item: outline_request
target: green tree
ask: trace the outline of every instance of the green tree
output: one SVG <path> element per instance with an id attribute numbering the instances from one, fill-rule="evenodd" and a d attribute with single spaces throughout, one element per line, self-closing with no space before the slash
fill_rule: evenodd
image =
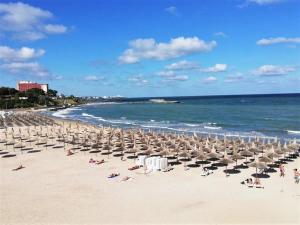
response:
<path id="1" fill-rule="evenodd" d="M 14 94 L 19 93 L 17 92 L 19 91 L 14 88 L 4 87 L 0 87 L 0 96 L 12 95 L 16 95 Z"/>
<path id="2" fill-rule="evenodd" d="M 48 96 L 52 97 L 56 97 L 57 95 L 57 91 L 52 89 L 49 89 L 47 93 Z"/>

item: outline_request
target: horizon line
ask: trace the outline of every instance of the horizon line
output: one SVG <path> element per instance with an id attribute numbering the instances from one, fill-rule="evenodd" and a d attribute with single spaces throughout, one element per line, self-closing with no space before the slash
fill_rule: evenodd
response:
<path id="1" fill-rule="evenodd" d="M 106 97 L 119 98 L 133 99 L 140 98 L 177 98 L 181 98 L 200 97 L 228 97 L 247 96 L 265 96 L 284 95 L 300 95 L 300 91 L 299 93 L 269 93 L 263 94 L 265 93 L 253 94 L 233 94 L 215 95 L 192 95 L 174 96 L 155 96 L 157 97 L 151 96 L 134 97 L 116 96 L 108 96 Z M 80 96 L 83 97 L 98 97 L 102 98 L 105 96 Z"/>

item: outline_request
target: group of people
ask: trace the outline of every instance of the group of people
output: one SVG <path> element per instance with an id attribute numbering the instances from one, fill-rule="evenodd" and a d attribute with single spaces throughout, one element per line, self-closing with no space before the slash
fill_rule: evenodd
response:
<path id="1" fill-rule="evenodd" d="M 252 178 L 248 178 L 245 180 L 241 182 L 241 184 L 246 185 L 250 188 L 256 187 L 257 188 L 264 188 L 264 186 L 262 186 L 262 185 L 259 178 L 257 176 L 254 180 L 254 182 Z"/>
<path id="2" fill-rule="evenodd" d="M 248 178 L 241 182 L 241 184 L 246 185 L 249 187 L 253 187 L 255 186 L 257 188 L 264 188 L 261 184 L 260 180 L 257 176 L 253 182 L 253 180 L 252 178 Z M 294 175 L 295 183 L 298 184 L 299 184 L 300 180 L 300 172 L 296 168 L 292 171 L 294 171 Z M 283 164 L 282 164 L 280 165 L 279 166 L 279 174 L 281 178 L 285 177 L 285 168 Z"/>
<path id="3" fill-rule="evenodd" d="M 299 184 L 300 178 L 300 171 L 299 173 L 298 169 L 295 168 L 294 171 L 293 169 L 295 182 L 297 184 Z M 285 168 L 283 164 L 282 163 L 279 167 L 280 177 L 284 177 L 285 175 Z"/>

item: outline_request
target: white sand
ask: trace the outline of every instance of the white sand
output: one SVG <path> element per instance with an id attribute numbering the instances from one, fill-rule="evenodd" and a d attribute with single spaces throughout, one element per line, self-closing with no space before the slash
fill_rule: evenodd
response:
<path id="1" fill-rule="evenodd" d="M 193 168 L 185 172 L 182 165 L 176 166 L 174 170 L 168 173 L 156 172 L 143 175 L 143 168 L 135 171 L 130 171 L 126 169 L 134 164 L 132 159 L 122 163 L 119 158 L 110 157 L 107 163 L 100 165 L 89 164 L 88 161 L 91 156 L 98 159 L 107 159 L 107 157 L 83 152 L 67 157 L 63 149 L 49 149 L 38 153 L 20 153 L 14 158 L 0 158 L 0 224 L 85 224 L 224 224 L 300 224 L 300 184 L 294 184 L 292 169 L 299 167 L 300 159 L 285 166 L 287 174 L 285 178 L 279 178 L 279 173 L 271 174 L 271 178 L 261 180 L 266 189 L 251 189 L 239 183 L 254 172 L 253 168 L 242 170 L 242 174 L 232 175 L 226 178 L 222 168 L 209 177 L 201 177 L 199 168 Z M 112 179 L 106 177 L 113 172 L 120 172 L 122 176 Z M 17 166 L 21 163 L 27 168 L 17 171 L 10 171 Z M 125 176 L 130 176 L 135 178 L 126 182 L 120 180 Z M 4 144 L 0 144 L 2 150 Z"/>

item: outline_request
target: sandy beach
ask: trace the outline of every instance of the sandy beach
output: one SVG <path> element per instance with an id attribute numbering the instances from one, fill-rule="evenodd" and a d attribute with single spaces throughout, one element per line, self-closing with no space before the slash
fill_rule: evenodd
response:
<path id="1" fill-rule="evenodd" d="M 0 0 L 0 225 L 264 225 L 300 225 L 300 0 L 47 0 Z"/>
<path id="2" fill-rule="evenodd" d="M 116 157 L 86 152 L 76 151 L 74 155 L 66 156 L 67 152 L 62 148 L 39 146 L 40 152 L 30 154 L 17 150 L 16 157 L 6 158 L 0 158 L 0 224 L 6 225 L 15 224 L 300 224 L 300 184 L 294 184 L 293 169 L 300 167 L 299 157 L 295 160 L 285 165 L 286 177 L 280 178 L 279 172 L 270 174 L 270 178 L 260 179 L 264 188 L 250 188 L 239 183 L 255 173 L 255 168 L 249 168 L 238 174 L 225 175 L 224 168 L 220 168 L 207 177 L 201 176 L 201 168 L 190 168 L 186 171 L 183 165 L 174 166 L 173 170 L 166 172 L 156 171 L 145 174 L 142 168 L 130 172 L 128 168 L 135 165 L 134 158 L 123 161 Z M 100 165 L 88 162 L 91 157 L 96 160 L 104 159 L 106 162 Z M 111 179 L 106 177 L 112 173 L 120 173 L 120 176 Z M 21 164 L 26 168 L 16 171 L 11 170 Z M 132 177 L 127 181 L 121 181 L 126 176 Z M 4 143 L 0 144 L 1 150 L 5 148 Z M 0 138 L 5 137 L 2 129 Z M 53 144 L 60 145 L 54 138 Z M 66 149 L 71 148 L 67 143 Z"/>

